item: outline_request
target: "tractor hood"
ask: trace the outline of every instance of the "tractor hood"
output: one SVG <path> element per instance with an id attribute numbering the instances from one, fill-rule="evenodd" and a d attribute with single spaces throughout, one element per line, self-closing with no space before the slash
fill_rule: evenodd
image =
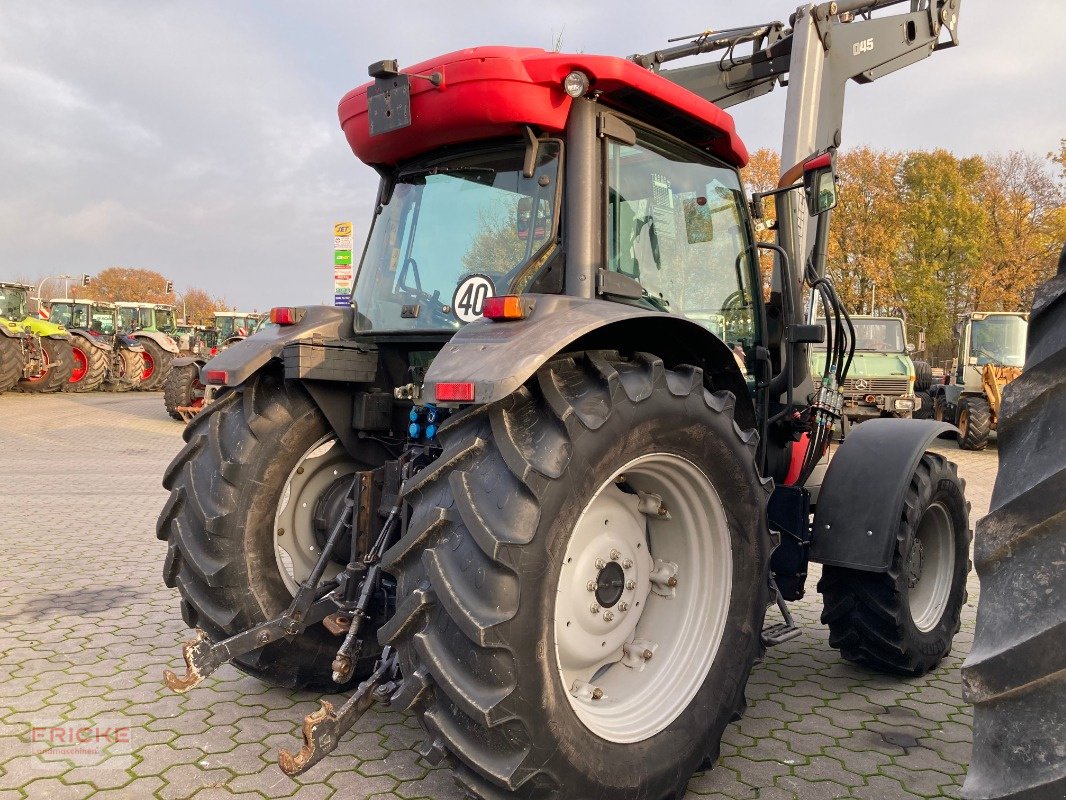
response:
<path id="1" fill-rule="evenodd" d="M 879 353 L 864 351 L 857 351 L 848 373 L 846 377 L 851 379 L 864 378 L 890 378 L 913 377 L 915 373 L 912 361 L 908 355 L 897 353 Z M 812 353 L 810 361 L 812 373 L 819 376 L 822 372 L 825 364 L 825 352 Z"/>

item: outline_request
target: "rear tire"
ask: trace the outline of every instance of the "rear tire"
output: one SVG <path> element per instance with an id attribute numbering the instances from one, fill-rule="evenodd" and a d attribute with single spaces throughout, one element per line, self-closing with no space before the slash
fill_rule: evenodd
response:
<path id="1" fill-rule="evenodd" d="M 22 375 L 23 365 L 23 353 L 20 339 L 0 333 L 0 393 L 8 391 L 15 387 Z"/>
<path id="2" fill-rule="evenodd" d="M 974 556 L 981 586 L 974 643 L 962 671 L 967 700 L 973 704 L 973 751 L 962 794 L 971 800 L 999 798 L 1066 798 L 1066 755 L 1061 744 L 1066 740 L 1066 650 L 1063 646 L 1066 612 L 1066 507 L 1062 499 L 1066 491 L 1066 431 L 1062 411 L 1066 406 L 1066 249 L 1057 276 L 1037 289 L 1028 330 L 1028 353 L 1023 373 L 1005 388 L 999 438 L 1000 466 L 993 491 L 990 513 L 979 523 Z"/>
<path id="3" fill-rule="evenodd" d="M 397 645 L 405 678 L 405 701 L 415 709 L 427 734 L 425 756 L 457 758 L 456 782 L 474 799 L 636 797 L 658 800 L 680 796 L 693 772 L 716 757 L 724 726 L 743 711 L 745 683 L 761 648 L 760 633 L 768 600 L 767 568 L 771 541 L 764 516 L 770 482 L 762 483 L 755 465 L 756 433 L 742 433 L 733 420 L 733 394 L 704 390 L 702 371 L 688 366 L 669 371 L 654 356 L 591 352 L 553 358 L 526 386 L 491 406 L 463 410 L 445 422 L 438 435 L 445 451 L 404 486 L 413 510 L 407 534 L 385 554 L 386 569 L 398 577 L 398 613 L 380 632 L 381 641 Z M 631 490 L 660 491 L 673 522 L 646 511 L 647 553 L 654 553 L 668 528 L 676 544 L 701 549 L 722 536 L 727 544 L 715 566 L 725 571 L 729 587 L 678 557 L 677 615 L 650 637 L 663 644 L 646 664 L 650 677 L 675 690 L 652 701 L 634 668 L 632 694 L 611 690 L 630 668 L 617 663 L 603 666 L 591 679 L 608 688 L 602 698 L 574 696 L 568 681 L 566 621 L 581 629 L 591 624 L 605 643 L 634 619 L 635 631 L 673 600 L 646 594 L 644 608 L 621 609 L 631 573 L 638 593 L 646 582 L 639 555 L 625 568 L 627 544 L 620 543 L 617 557 L 608 550 L 588 575 L 577 573 L 616 529 L 593 525 L 586 516 L 602 496 L 613 496 L 618 506 L 637 505 L 637 496 L 616 487 L 615 475 L 632 467 Z M 708 639 L 701 666 L 691 660 L 679 627 L 688 618 L 684 591 L 704 592 L 709 601 L 724 591 L 719 632 Z M 699 504 L 687 504 L 703 481 L 721 499 L 721 519 L 700 538 L 687 538 Z M 642 471 L 659 462 L 676 465 L 686 480 L 657 482 Z M 585 581 L 615 587 L 621 596 L 602 598 Z M 623 638 L 604 651 L 592 645 L 589 653 L 621 651 Z M 686 629 L 697 642 L 705 629 L 694 623 Z M 565 595 L 587 593 L 580 608 Z M 575 544 L 604 529 L 591 545 Z M 603 577 L 609 568 L 624 575 Z"/>
<path id="4" fill-rule="evenodd" d="M 961 626 L 961 610 L 967 598 L 966 577 L 969 571 L 969 506 L 955 464 L 934 453 L 925 453 L 916 468 L 906 494 L 890 570 L 878 573 L 825 565 L 818 587 L 823 596 L 822 622 L 829 626 L 831 647 L 839 649 L 843 658 L 887 672 L 920 677 L 934 667 L 950 652 L 953 638 Z"/>
<path id="5" fill-rule="evenodd" d="M 914 361 L 913 363 L 915 370 L 915 385 L 914 387 L 916 392 L 928 392 L 933 384 L 934 379 L 931 366 L 928 362 L 922 361 Z"/>
<path id="6" fill-rule="evenodd" d="M 168 544 L 163 576 L 166 586 L 180 589 L 182 617 L 190 628 L 201 628 L 216 642 L 280 615 L 291 601 L 275 548 L 275 514 L 287 482 L 304 453 L 331 432 L 325 418 L 300 386 L 263 373 L 241 387 L 227 392 L 190 421 L 182 436 L 187 443 L 165 471 L 163 485 L 171 492 L 157 522 L 157 536 Z M 338 691 L 331 677 L 331 662 L 342 641 L 317 623 L 295 639 L 279 641 L 233 660 L 239 669 L 273 686 Z M 353 680 L 359 681 L 370 673 L 379 650 L 374 644 L 373 627 L 367 624 L 364 649 L 357 660 Z"/>
<path id="7" fill-rule="evenodd" d="M 169 415 L 180 422 L 183 418 L 177 408 L 195 406 L 197 399 L 202 409 L 204 396 L 204 387 L 199 380 L 199 365 L 194 363 L 173 367 L 164 385 L 164 404 Z"/>
<path id="8" fill-rule="evenodd" d="M 40 343 L 49 367 L 43 375 L 36 379 L 24 378 L 18 382 L 18 389 L 23 392 L 32 393 L 53 393 L 59 391 L 69 379 L 74 366 L 74 360 L 70 342 L 62 339 L 41 338 Z"/>
<path id="9" fill-rule="evenodd" d="M 101 385 L 106 377 L 108 360 L 110 353 L 94 345 L 84 337 L 76 336 L 71 339 L 72 354 L 75 364 L 71 377 L 63 386 L 63 391 L 77 393 L 93 391 Z"/>
<path id="10" fill-rule="evenodd" d="M 931 419 L 933 415 L 933 400 L 930 394 L 926 391 L 915 391 L 915 398 L 921 402 L 921 407 L 912 414 L 914 419 Z"/>
<path id="11" fill-rule="evenodd" d="M 153 340 L 148 338 L 140 338 L 139 342 L 144 346 L 143 366 L 140 384 L 136 388 L 143 391 L 153 391 L 161 389 L 171 369 L 171 363 L 173 359 L 173 354 L 163 348 Z"/>
<path id="12" fill-rule="evenodd" d="M 986 449 L 991 429 L 991 408 L 985 397 L 965 396 L 960 399 L 958 417 L 958 424 L 960 435 L 958 440 L 960 449 L 978 451 Z"/>
<path id="13" fill-rule="evenodd" d="M 951 411 L 943 392 L 938 392 L 933 398 L 933 419 L 937 421 L 947 422 L 950 424 L 955 424 L 954 415 Z"/>
<path id="14" fill-rule="evenodd" d="M 102 386 L 105 391 L 116 392 L 127 392 L 137 388 L 140 382 L 140 377 L 143 371 L 143 361 L 141 353 L 122 348 L 117 351 L 116 369 L 114 373 L 109 375 Z"/>

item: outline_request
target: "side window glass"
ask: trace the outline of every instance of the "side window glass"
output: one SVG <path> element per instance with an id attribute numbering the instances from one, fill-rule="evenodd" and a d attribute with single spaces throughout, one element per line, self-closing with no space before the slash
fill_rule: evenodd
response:
<path id="1" fill-rule="evenodd" d="M 640 282 L 643 290 L 641 305 L 688 317 L 728 343 L 744 370 L 751 366 L 757 335 L 751 260 L 755 252 L 749 236 L 738 172 L 647 134 L 639 135 L 636 145 L 608 143 L 608 267 Z"/>

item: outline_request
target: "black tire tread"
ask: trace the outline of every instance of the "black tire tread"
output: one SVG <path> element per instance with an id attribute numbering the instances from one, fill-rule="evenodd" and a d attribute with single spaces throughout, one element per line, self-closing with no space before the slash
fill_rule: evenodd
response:
<path id="1" fill-rule="evenodd" d="M 991 408 L 987 400 L 983 397 L 970 395 L 961 397 L 959 405 L 959 419 L 964 411 L 968 413 L 968 423 L 963 436 L 959 438 L 959 447 L 966 450 L 979 451 L 987 447 L 991 430 Z"/>
<path id="2" fill-rule="evenodd" d="M 888 572 L 875 573 L 830 566 L 825 566 L 817 588 L 823 595 L 823 611 L 820 620 L 829 627 L 831 646 L 839 650 L 844 658 L 885 672 L 915 676 L 923 675 L 935 666 L 946 653 L 932 654 L 922 652 L 906 635 L 910 611 L 900 587 L 904 565 L 902 555 L 908 540 L 908 531 L 916 529 L 920 518 L 918 498 L 921 492 L 930 492 L 944 478 L 957 481 L 964 492 L 966 482 L 959 478 L 956 465 L 939 454 L 927 452 L 922 457 L 913 475 L 905 497 L 900 525 L 897 530 L 895 556 Z M 950 639 L 961 629 L 961 608 L 967 598 L 964 577 L 961 599 L 944 613 L 955 614 L 949 625 Z M 967 548 L 973 535 L 967 527 Z M 970 505 L 966 502 L 966 513 L 968 518 Z M 970 565 L 967 557 L 966 574 Z"/>
<path id="3" fill-rule="evenodd" d="M 1060 744 L 1066 739 L 1066 540 L 1066 505 L 1066 431 L 1061 410 L 1066 406 L 1066 271 L 1061 260 L 1059 275 L 1038 288 L 1030 317 L 1027 357 L 1023 373 L 1005 388 L 999 428 L 999 468 L 988 515 L 979 522 L 974 556 L 981 587 L 974 644 L 962 670 L 966 698 L 974 705 L 973 752 L 962 794 L 972 800 L 1066 797 L 1066 760 Z"/>
<path id="4" fill-rule="evenodd" d="M 379 640 L 399 648 L 404 674 L 416 676 L 403 698 L 421 717 L 428 737 L 425 752 L 439 758 L 451 753 L 458 761 L 454 778 L 467 797 L 479 799 L 572 797 L 567 775 L 551 774 L 543 764 L 527 763 L 530 709 L 510 699 L 517 688 L 514 658 L 501 631 L 518 611 L 518 585 L 514 565 L 540 520 L 539 489 L 563 472 L 579 437 L 602 426 L 624 396 L 634 403 L 661 391 L 684 397 L 702 391 L 707 406 L 732 417 L 733 395 L 704 391 L 701 370 L 687 366 L 668 372 L 659 359 L 642 353 L 626 364 L 612 363 L 618 354 L 589 353 L 584 356 L 557 358 L 512 396 L 492 405 L 462 411 L 448 419 L 437 434 L 445 449 L 437 460 L 406 483 L 404 493 L 410 502 L 423 495 L 434 500 L 416 505 L 407 535 L 385 553 L 383 566 L 400 580 L 400 602 L 395 617 L 379 630 Z M 726 721 L 744 712 L 744 687 L 752 664 L 763 650 L 757 634 L 752 639 L 751 657 L 734 687 L 723 687 L 722 703 L 730 705 Z M 449 563 L 450 542 L 467 536 L 477 545 L 466 550 L 472 564 Z M 758 438 L 733 424 L 733 431 L 754 456 Z M 476 589 L 463 577 L 476 573 L 482 579 Z M 717 756 L 717 740 L 707 743 L 707 757 Z M 678 787 L 668 793 L 648 800 L 674 798 Z M 681 793 L 689 776 L 681 777 Z M 767 494 L 773 483 L 762 482 Z"/>
<path id="5" fill-rule="evenodd" d="M 928 362 L 916 359 L 913 363 L 915 370 L 915 385 L 914 387 L 916 392 L 928 392 L 933 384 L 934 377 L 932 371 L 932 367 Z"/>
<path id="6" fill-rule="evenodd" d="M 66 392 L 79 393 L 93 391 L 100 387 L 107 375 L 108 359 L 110 355 L 106 350 L 95 346 L 83 337 L 77 336 L 72 339 L 72 348 L 76 348 L 84 353 L 87 361 L 87 370 L 81 381 L 73 383 L 68 380 L 61 389 Z"/>
<path id="7" fill-rule="evenodd" d="M 0 333 L 0 393 L 11 390 L 16 386 L 22 375 L 23 365 L 23 353 L 20 339 Z"/>
<path id="8" fill-rule="evenodd" d="M 165 349 L 153 340 L 145 337 L 139 340 L 146 352 L 153 360 L 155 366 L 153 373 L 146 381 L 142 381 L 136 388 L 142 391 L 154 391 L 160 389 L 164 384 L 171 369 L 171 365 L 174 355 Z"/>
<path id="9" fill-rule="evenodd" d="M 177 411 L 178 407 L 188 406 L 191 401 L 193 385 L 200 369 L 197 364 L 187 364 L 171 368 L 164 384 L 164 403 L 167 413 L 176 420 L 182 420 L 181 414 Z"/>

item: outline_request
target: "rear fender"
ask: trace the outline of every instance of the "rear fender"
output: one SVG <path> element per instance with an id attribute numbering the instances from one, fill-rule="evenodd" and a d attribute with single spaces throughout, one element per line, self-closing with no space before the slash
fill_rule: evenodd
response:
<path id="1" fill-rule="evenodd" d="M 928 420 L 872 419 L 854 427 L 831 458 L 821 485 L 814 517 L 814 528 L 810 559 L 823 564 L 873 572 L 886 572 L 891 564 L 905 496 L 914 470 L 931 443 L 938 438 L 958 438 L 958 429 L 944 422 Z"/>
<path id="2" fill-rule="evenodd" d="M 202 368 L 206 362 L 206 360 L 200 357 L 192 356 L 180 357 L 172 360 L 172 368 L 177 368 L 190 365 L 196 366 L 198 370 Z"/>
<path id="3" fill-rule="evenodd" d="M 326 341 L 353 338 L 353 310 L 326 306 L 309 306 L 297 309 L 297 316 L 303 315 L 296 324 L 264 328 L 252 336 L 225 349 L 209 361 L 210 369 L 221 379 L 212 381 L 212 385 L 235 387 L 246 381 L 273 359 L 281 359 L 284 347 L 290 343 L 317 336 Z"/>
<path id="4" fill-rule="evenodd" d="M 590 349 L 614 349 L 633 352 L 648 352 L 661 357 L 668 365 L 691 364 L 702 368 L 707 386 L 730 391 L 736 396 L 735 416 L 741 428 L 756 427 L 754 406 L 736 359 L 725 343 L 697 323 L 683 317 L 613 302 L 567 296 L 523 294 L 523 301 L 532 308 L 526 319 L 503 322 L 479 320 L 466 325 L 447 343 L 433 361 L 423 384 L 424 400 L 434 402 L 437 383 L 474 383 L 474 405 L 491 403 L 509 395 L 530 379 L 543 364 L 560 352 Z"/>
<path id="5" fill-rule="evenodd" d="M 140 330 L 132 333 L 131 336 L 137 339 L 147 339 L 152 341 L 164 350 L 173 354 L 178 354 L 180 351 L 177 343 L 168 335 L 158 331 Z"/>
<path id="6" fill-rule="evenodd" d="M 92 346 L 105 351 L 112 351 L 112 346 L 98 337 L 94 336 L 86 330 L 80 329 L 70 329 L 71 336 L 85 341 Z"/>

